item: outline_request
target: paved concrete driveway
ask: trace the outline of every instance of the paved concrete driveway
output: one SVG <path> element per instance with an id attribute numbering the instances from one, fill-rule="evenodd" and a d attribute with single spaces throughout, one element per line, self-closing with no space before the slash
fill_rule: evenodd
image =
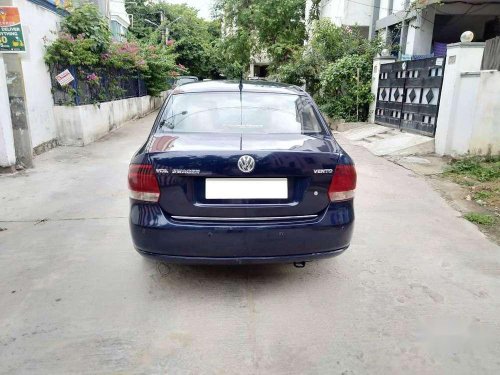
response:
<path id="1" fill-rule="evenodd" d="M 307 265 L 303 270 L 287 265 L 240 267 L 210 267 L 164 266 L 142 259 L 133 249 L 128 230 L 126 176 L 130 157 L 144 139 L 153 120 L 153 115 L 128 125 L 87 148 L 58 148 L 36 158 L 36 169 L 16 176 L 0 176 L 0 275 L 0 373 L 66 374 L 71 373 L 246 374 L 402 373 L 431 374 L 500 373 L 500 250 L 455 211 L 416 175 L 358 147 L 345 145 L 357 163 L 359 183 L 356 201 L 357 221 L 352 247 L 340 257 Z"/>

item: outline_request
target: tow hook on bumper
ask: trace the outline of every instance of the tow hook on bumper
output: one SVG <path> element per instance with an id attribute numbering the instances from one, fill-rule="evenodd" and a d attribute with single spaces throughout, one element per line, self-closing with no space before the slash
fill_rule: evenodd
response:
<path id="1" fill-rule="evenodd" d="M 294 262 L 293 264 L 295 268 L 304 268 L 306 264 L 306 262 L 304 261 L 300 262 Z"/>

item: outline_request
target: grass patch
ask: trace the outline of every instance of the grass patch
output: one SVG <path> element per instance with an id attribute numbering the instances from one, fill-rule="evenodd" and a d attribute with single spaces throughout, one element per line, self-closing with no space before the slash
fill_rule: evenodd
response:
<path id="1" fill-rule="evenodd" d="M 477 202 L 489 209 L 495 212 L 500 212 L 500 155 L 495 156 L 472 156 L 452 161 L 444 173 L 444 177 L 448 178 L 454 182 L 466 187 L 471 197 Z"/>
<path id="2" fill-rule="evenodd" d="M 479 200 L 487 200 L 493 197 L 494 193 L 494 192 L 486 190 L 482 190 L 474 193 L 474 199 Z"/>
<path id="3" fill-rule="evenodd" d="M 464 177 L 463 184 L 468 185 L 468 178 L 481 182 L 493 181 L 500 178 L 500 156 L 489 156 L 491 157 L 474 156 L 454 161 L 445 172 L 445 174 L 460 176 Z"/>
<path id="4" fill-rule="evenodd" d="M 481 225 L 490 226 L 494 225 L 496 222 L 496 218 L 492 215 L 470 212 L 472 213 L 466 213 L 464 216 L 467 220 L 473 223 Z"/>

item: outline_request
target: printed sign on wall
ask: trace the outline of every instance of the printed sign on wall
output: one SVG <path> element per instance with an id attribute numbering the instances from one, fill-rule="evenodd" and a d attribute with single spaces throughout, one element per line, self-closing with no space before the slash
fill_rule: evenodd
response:
<path id="1" fill-rule="evenodd" d="M 65 69 L 64 71 L 59 74 L 55 77 L 57 81 L 61 86 L 65 86 L 72 82 L 74 79 L 73 75 L 70 73 L 68 69 Z"/>
<path id="2" fill-rule="evenodd" d="M 25 52 L 25 44 L 22 30 L 20 17 L 18 7 L 0 6 L 0 52 Z"/>

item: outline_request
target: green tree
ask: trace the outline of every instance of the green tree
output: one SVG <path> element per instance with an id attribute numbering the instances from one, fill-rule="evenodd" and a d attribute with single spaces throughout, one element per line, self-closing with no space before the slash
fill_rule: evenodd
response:
<path id="1" fill-rule="evenodd" d="M 372 60 L 369 56 L 352 54 L 344 56 L 332 63 L 328 64 L 326 68 L 320 75 L 320 91 L 318 97 L 318 103 L 322 111 L 329 116 L 333 118 L 341 118 L 347 121 L 364 121 L 368 116 L 368 106 L 372 99 L 371 88 L 371 74 Z"/>
<path id="2" fill-rule="evenodd" d="M 324 113 L 331 117 L 352 120 L 357 118 L 357 108 L 359 108 L 359 120 L 367 118 L 368 105 L 371 100 L 370 86 L 371 82 L 371 66 L 373 58 L 381 49 L 382 45 L 379 39 L 369 40 L 362 36 L 356 27 L 338 26 L 326 19 L 312 21 L 311 35 L 310 39 L 306 45 L 294 53 L 291 59 L 277 68 L 275 72 L 275 78 L 280 81 L 306 86 L 306 90 L 313 95 L 321 107 Z M 357 72 L 360 68 L 360 82 L 357 81 Z"/>
<path id="3" fill-rule="evenodd" d="M 178 68 L 175 64 L 175 55 L 169 47 L 165 46 L 157 46 L 148 44 L 143 42 L 141 45 L 140 54 L 145 62 L 145 67 L 142 72 L 143 77 L 144 77 L 149 94 L 155 96 L 159 96 L 162 91 L 166 90 L 168 77 L 178 70 Z"/>
<path id="4" fill-rule="evenodd" d="M 98 9 L 94 4 L 89 3 L 85 3 L 72 11 L 63 21 L 61 25 L 61 31 L 69 34 L 76 38 L 77 37 L 82 36 L 87 39 L 90 39 L 93 43 L 92 49 L 96 52 L 103 52 L 108 48 L 111 42 L 111 33 L 109 29 L 107 20 L 100 13 Z"/>
<path id="5" fill-rule="evenodd" d="M 126 3 L 128 13 L 133 15 L 134 21 L 133 26 L 129 28 L 130 33 L 139 40 L 147 40 L 154 45 L 165 45 L 166 32 L 168 28 L 168 39 L 177 57 L 177 62 L 189 69 L 190 74 L 203 78 L 214 78 L 218 76 L 217 65 L 217 54 L 216 47 L 220 34 L 220 24 L 216 21 L 207 21 L 198 16 L 197 10 L 184 4 L 171 4 L 167 3 L 151 4 L 145 1 Z M 159 25 L 158 26 L 151 25 L 146 19 Z M 163 14 L 163 23 L 161 20 Z"/>
<path id="6" fill-rule="evenodd" d="M 215 7 L 216 16 L 221 20 L 224 30 L 220 47 L 224 65 L 230 67 L 229 71 L 241 69 L 246 70 L 249 64 L 251 56 L 264 53 L 271 59 L 271 70 L 276 70 L 281 64 L 290 60 L 293 56 L 303 45 L 306 36 L 305 21 L 305 0 L 217 0 Z"/>

